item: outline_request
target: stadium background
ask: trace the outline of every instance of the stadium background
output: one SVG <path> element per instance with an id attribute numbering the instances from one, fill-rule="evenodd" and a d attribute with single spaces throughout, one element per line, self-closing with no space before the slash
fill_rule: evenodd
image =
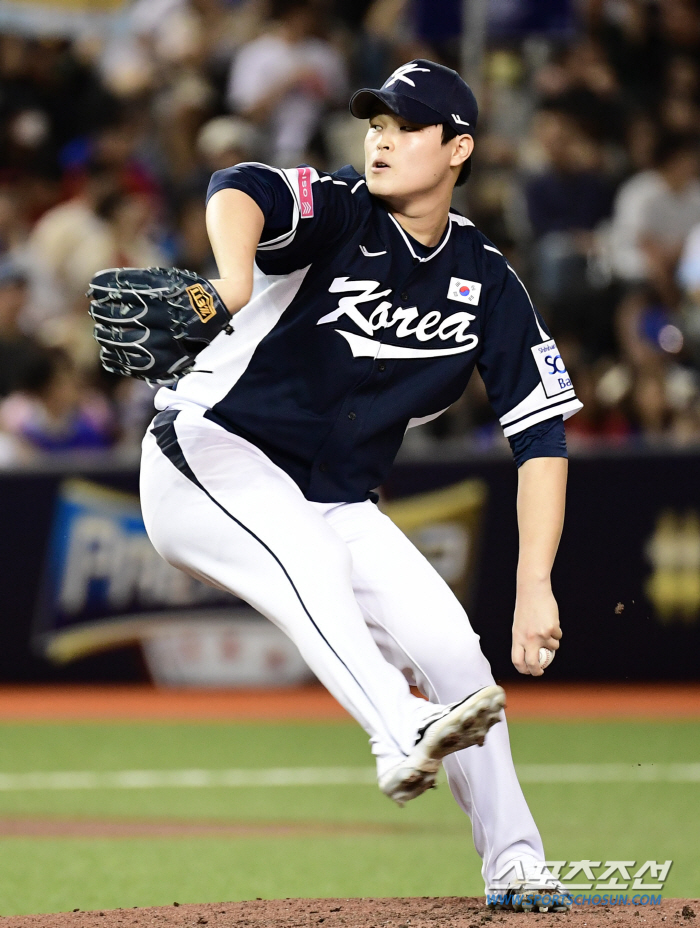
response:
<path id="1" fill-rule="evenodd" d="M 151 388 L 101 372 L 83 294 L 91 274 L 103 266 L 174 264 L 211 276 L 216 272 L 204 229 L 204 194 L 211 171 L 243 160 L 334 169 L 350 161 L 361 169 L 363 124 L 348 115 L 345 102 L 355 87 L 380 85 L 398 64 L 421 55 L 457 67 L 477 92 L 481 108 L 473 175 L 454 201 L 508 256 L 547 319 L 586 408 L 566 424 L 571 463 L 568 518 L 554 576 L 566 643 L 544 680 L 518 681 L 508 658 L 516 556 L 515 467 L 477 376 L 460 402 L 439 419 L 409 433 L 381 502 L 463 599 L 495 672 L 511 696 L 513 750 L 551 858 L 673 860 L 667 895 L 700 895 L 700 848 L 693 816 L 700 777 L 698 658 L 700 627 L 700 7 L 691 0 L 200 0 L 0 2 L 0 727 L 0 913 L 284 896 L 479 894 L 481 886 L 469 835 L 445 788 L 400 813 L 370 787 L 365 737 L 317 688 L 294 649 L 242 603 L 193 584 L 160 562 L 145 537 L 136 498 L 138 446 L 153 409 Z"/>

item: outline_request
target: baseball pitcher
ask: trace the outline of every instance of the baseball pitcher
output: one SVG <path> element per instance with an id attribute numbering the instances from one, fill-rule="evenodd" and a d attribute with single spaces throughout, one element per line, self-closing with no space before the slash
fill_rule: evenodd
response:
<path id="1" fill-rule="evenodd" d="M 381 790 L 401 805 L 431 788 L 442 763 L 456 801 L 469 816 L 487 890 L 509 873 L 511 888 L 532 892 L 560 889 L 545 869 L 543 844 L 516 777 L 503 712 L 505 701 L 463 608 L 431 565 L 377 507 L 375 489 L 386 479 L 407 428 L 435 419 L 457 400 L 477 366 L 519 467 L 518 514 L 520 546 L 511 658 L 519 672 L 541 675 L 540 648 L 556 651 L 562 635 L 549 577 L 562 528 L 567 464 L 563 421 L 581 407 L 555 345 L 513 267 L 467 218 L 450 208 L 453 188 L 469 176 L 478 108 L 470 88 L 455 71 L 420 58 L 398 68 L 379 90 L 359 90 L 350 101 L 352 115 L 367 121 L 364 176 L 347 166 L 330 175 L 305 166 L 284 170 L 258 163 L 243 163 L 213 174 L 208 193 L 207 226 L 221 277 L 211 282 L 177 269 L 118 269 L 98 273 L 91 284 L 91 310 L 105 368 L 158 384 L 155 418 L 144 440 L 141 485 L 142 508 L 150 540 L 167 562 L 248 602 L 292 638 L 315 675 L 368 732 Z M 408 685 L 415 684 L 428 701 L 412 696 Z"/>

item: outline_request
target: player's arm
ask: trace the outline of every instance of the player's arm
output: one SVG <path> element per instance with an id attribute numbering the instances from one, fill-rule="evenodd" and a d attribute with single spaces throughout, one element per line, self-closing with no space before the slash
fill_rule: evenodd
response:
<path id="1" fill-rule="evenodd" d="M 206 220 L 208 233 L 221 278 L 210 280 L 230 313 L 234 314 L 249 302 L 253 287 L 253 271 L 256 252 L 264 228 L 265 218 L 262 210 L 252 197 L 243 191 L 235 188 L 220 189 L 210 197 L 207 205 Z"/>
<path id="2" fill-rule="evenodd" d="M 557 608 L 549 579 L 563 524 L 567 461 L 564 420 L 581 408 L 556 346 L 515 272 L 491 245 L 485 247 L 484 276 L 487 303 L 482 348 L 478 364 L 489 398 L 511 447 L 519 471 L 517 511 L 520 539 L 516 605 L 513 626 L 512 661 L 521 673 L 540 676 L 539 647 L 556 650 L 561 635 Z"/>
<path id="3" fill-rule="evenodd" d="M 563 527 L 568 463 L 566 457 L 532 457 L 521 465 L 518 472 L 518 488 L 517 511 L 520 545 L 517 575 L 516 600 L 513 625 L 512 660 L 519 672 L 538 676 L 543 673 L 539 663 L 539 648 L 544 647 L 554 651 L 558 649 L 561 633 L 557 603 L 552 592 L 550 575 Z"/>
<path id="4" fill-rule="evenodd" d="M 91 308 L 102 364 L 109 371 L 169 386 L 193 369 L 197 355 L 222 332 L 233 334 L 230 317 L 248 304 L 252 296 L 256 253 L 262 248 L 282 248 L 295 238 L 301 209 L 288 176 L 295 171 L 284 172 L 259 164 L 241 164 L 214 174 L 209 186 L 207 206 L 207 227 L 221 276 L 209 282 L 192 272 L 178 269 L 107 269 L 94 276 L 90 285 Z M 139 320 L 139 339 L 134 338 L 135 320 Z M 294 262 L 282 271 L 294 269 Z M 303 177 L 308 181 L 309 167 Z"/>
<path id="5" fill-rule="evenodd" d="M 210 181 L 207 197 L 207 229 L 221 276 L 212 282 L 230 312 L 235 313 L 249 302 L 253 289 L 255 264 L 266 275 L 285 275 L 307 267 L 353 227 L 357 217 L 357 205 L 346 182 L 322 183 L 315 169 L 305 166 L 284 170 L 252 161 L 215 172 Z"/>

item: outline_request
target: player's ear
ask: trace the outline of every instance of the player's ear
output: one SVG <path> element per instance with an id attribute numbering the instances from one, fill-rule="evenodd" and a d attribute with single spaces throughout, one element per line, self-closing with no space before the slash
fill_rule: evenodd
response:
<path id="1" fill-rule="evenodd" d="M 453 151 L 450 163 L 450 166 L 458 166 L 464 163 L 471 155 L 474 149 L 474 140 L 472 136 L 468 134 L 464 134 L 455 137 L 452 142 L 453 146 Z"/>

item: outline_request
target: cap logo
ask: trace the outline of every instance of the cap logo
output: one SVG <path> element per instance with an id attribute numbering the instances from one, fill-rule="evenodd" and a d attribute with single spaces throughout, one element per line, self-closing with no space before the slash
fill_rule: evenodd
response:
<path id="1" fill-rule="evenodd" d="M 469 126 L 470 124 L 471 123 L 464 121 L 459 115 L 452 113 L 454 114 L 451 114 L 453 119 L 455 123 L 460 125 Z"/>
<path id="2" fill-rule="evenodd" d="M 398 67 L 384 84 L 382 89 L 388 88 L 393 84 L 399 81 L 403 82 L 415 88 L 415 82 L 406 76 L 415 72 L 423 72 L 430 73 L 430 69 L 419 67 L 413 62 Z"/>

